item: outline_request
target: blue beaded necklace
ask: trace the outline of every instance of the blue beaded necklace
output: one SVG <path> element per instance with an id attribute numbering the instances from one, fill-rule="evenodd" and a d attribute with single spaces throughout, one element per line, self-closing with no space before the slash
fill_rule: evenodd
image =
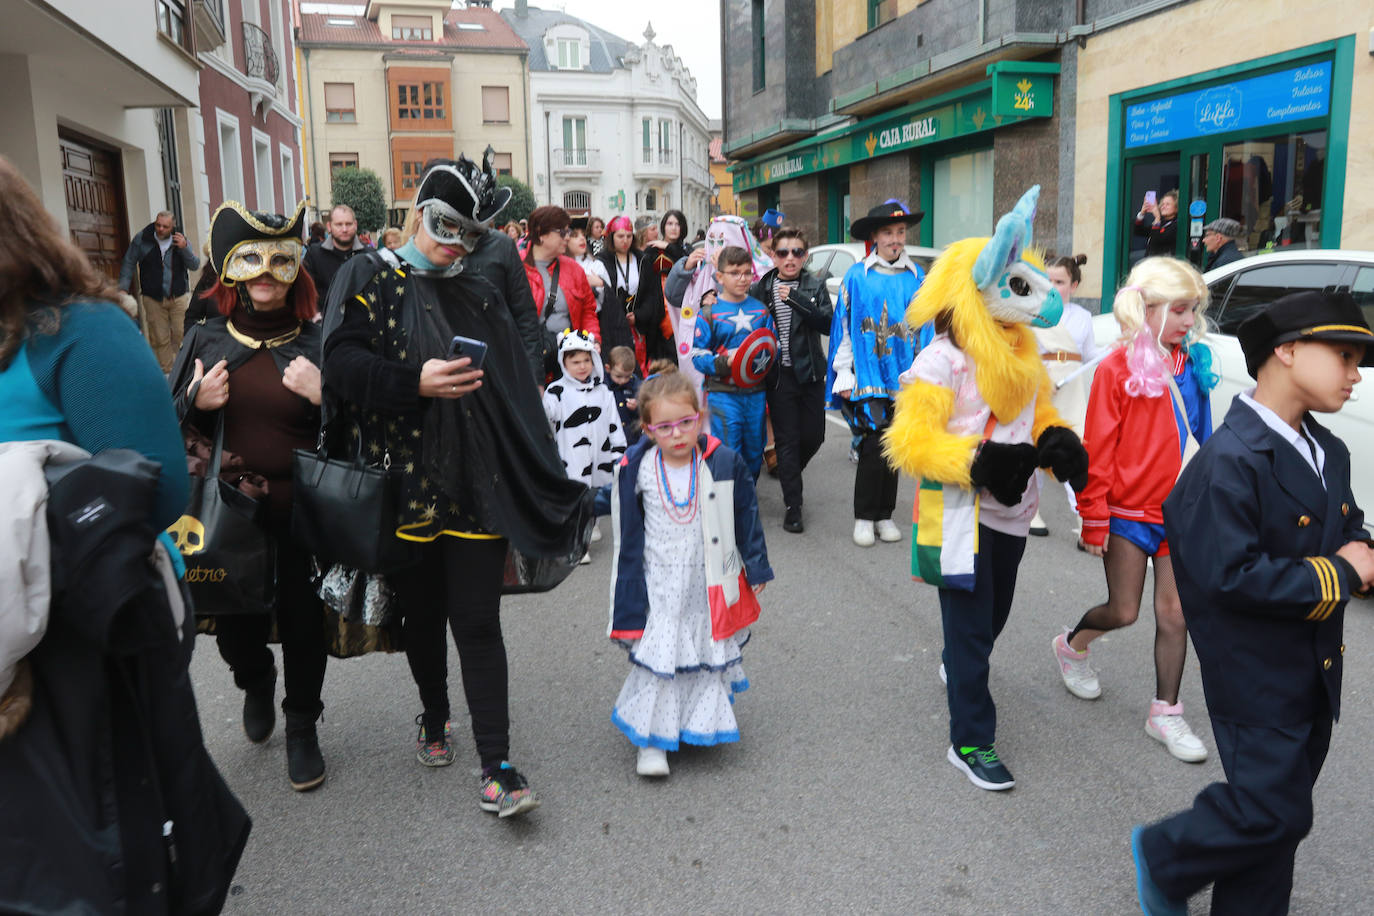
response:
<path id="1" fill-rule="evenodd" d="M 684 500 L 680 501 L 673 494 L 668 480 L 666 467 L 661 448 L 657 454 L 657 473 L 661 500 L 665 511 L 671 520 L 679 524 L 686 524 L 694 519 L 697 509 L 697 486 L 698 468 L 697 451 L 694 447 L 690 467 L 689 490 Z"/>

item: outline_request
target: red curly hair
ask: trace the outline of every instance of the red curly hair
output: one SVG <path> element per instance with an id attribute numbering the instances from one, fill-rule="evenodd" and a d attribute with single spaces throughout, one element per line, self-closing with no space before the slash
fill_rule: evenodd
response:
<path id="1" fill-rule="evenodd" d="M 313 321 L 318 313 L 318 295 L 316 286 L 306 269 L 301 268 L 287 293 L 287 306 L 293 308 L 295 316 L 299 321 Z M 226 286 L 219 279 L 202 297 L 213 302 L 221 315 L 229 316 L 240 303 L 237 286 Z"/>

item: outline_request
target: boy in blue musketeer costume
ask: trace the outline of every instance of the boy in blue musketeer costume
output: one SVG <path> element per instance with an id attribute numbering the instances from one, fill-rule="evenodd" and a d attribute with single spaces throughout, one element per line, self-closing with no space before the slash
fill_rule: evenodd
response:
<path id="1" fill-rule="evenodd" d="M 911 212 L 900 201 L 888 200 L 851 225 L 851 237 L 870 243 L 870 255 L 849 268 L 842 281 L 830 334 L 829 368 L 826 385 L 828 409 L 841 410 L 860 439 L 854 491 L 854 542 L 860 546 L 873 546 L 876 537 L 886 542 L 901 541 L 901 532 L 891 519 L 896 503 L 898 472 L 889 466 L 882 453 L 881 436 L 892 420 L 892 400 L 900 387 L 899 375 L 909 367 L 916 353 L 934 336 L 930 325 L 916 332 L 905 324 L 904 314 L 925 276 L 905 251 L 907 227 L 921 221 L 923 212 Z"/>

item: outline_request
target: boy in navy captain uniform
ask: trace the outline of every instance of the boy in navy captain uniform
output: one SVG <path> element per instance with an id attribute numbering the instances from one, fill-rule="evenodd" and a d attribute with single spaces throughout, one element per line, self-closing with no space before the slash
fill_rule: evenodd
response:
<path id="1" fill-rule="evenodd" d="M 1374 585 L 1374 554 L 1350 491 L 1350 455 L 1342 442 L 1313 420 L 1309 412 L 1334 412 L 1343 405 L 1360 376 L 1357 366 L 1374 364 L 1374 335 L 1350 295 L 1303 292 L 1281 298 L 1240 326 L 1238 336 L 1256 389 L 1236 396 L 1224 422 L 1185 469 L 1163 508 L 1184 615 L 1197 653 L 1216 744 L 1228 782 L 1206 786 L 1189 809 L 1131 834 L 1141 907 L 1146 914 L 1186 914 L 1186 898 L 1213 882 L 1212 914 L 1287 914 L 1296 848 L 1313 825 L 1312 789 L 1326 755 L 1340 700 L 1343 613 L 1347 600 Z"/>

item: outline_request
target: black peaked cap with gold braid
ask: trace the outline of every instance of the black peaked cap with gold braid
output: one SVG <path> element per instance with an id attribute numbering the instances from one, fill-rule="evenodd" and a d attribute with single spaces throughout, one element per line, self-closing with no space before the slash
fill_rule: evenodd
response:
<path id="1" fill-rule="evenodd" d="M 304 244 L 305 216 L 305 202 L 298 204 L 293 216 L 289 218 L 280 214 L 250 211 L 238 201 L 227 200 L 217 209 L 212 217 L 209 235 L 210 261 L 218 275 L 224 276 L 226 263 L 238 246 L 247 242 L 266 240 L 270 241 L 295 240 Z"/>

